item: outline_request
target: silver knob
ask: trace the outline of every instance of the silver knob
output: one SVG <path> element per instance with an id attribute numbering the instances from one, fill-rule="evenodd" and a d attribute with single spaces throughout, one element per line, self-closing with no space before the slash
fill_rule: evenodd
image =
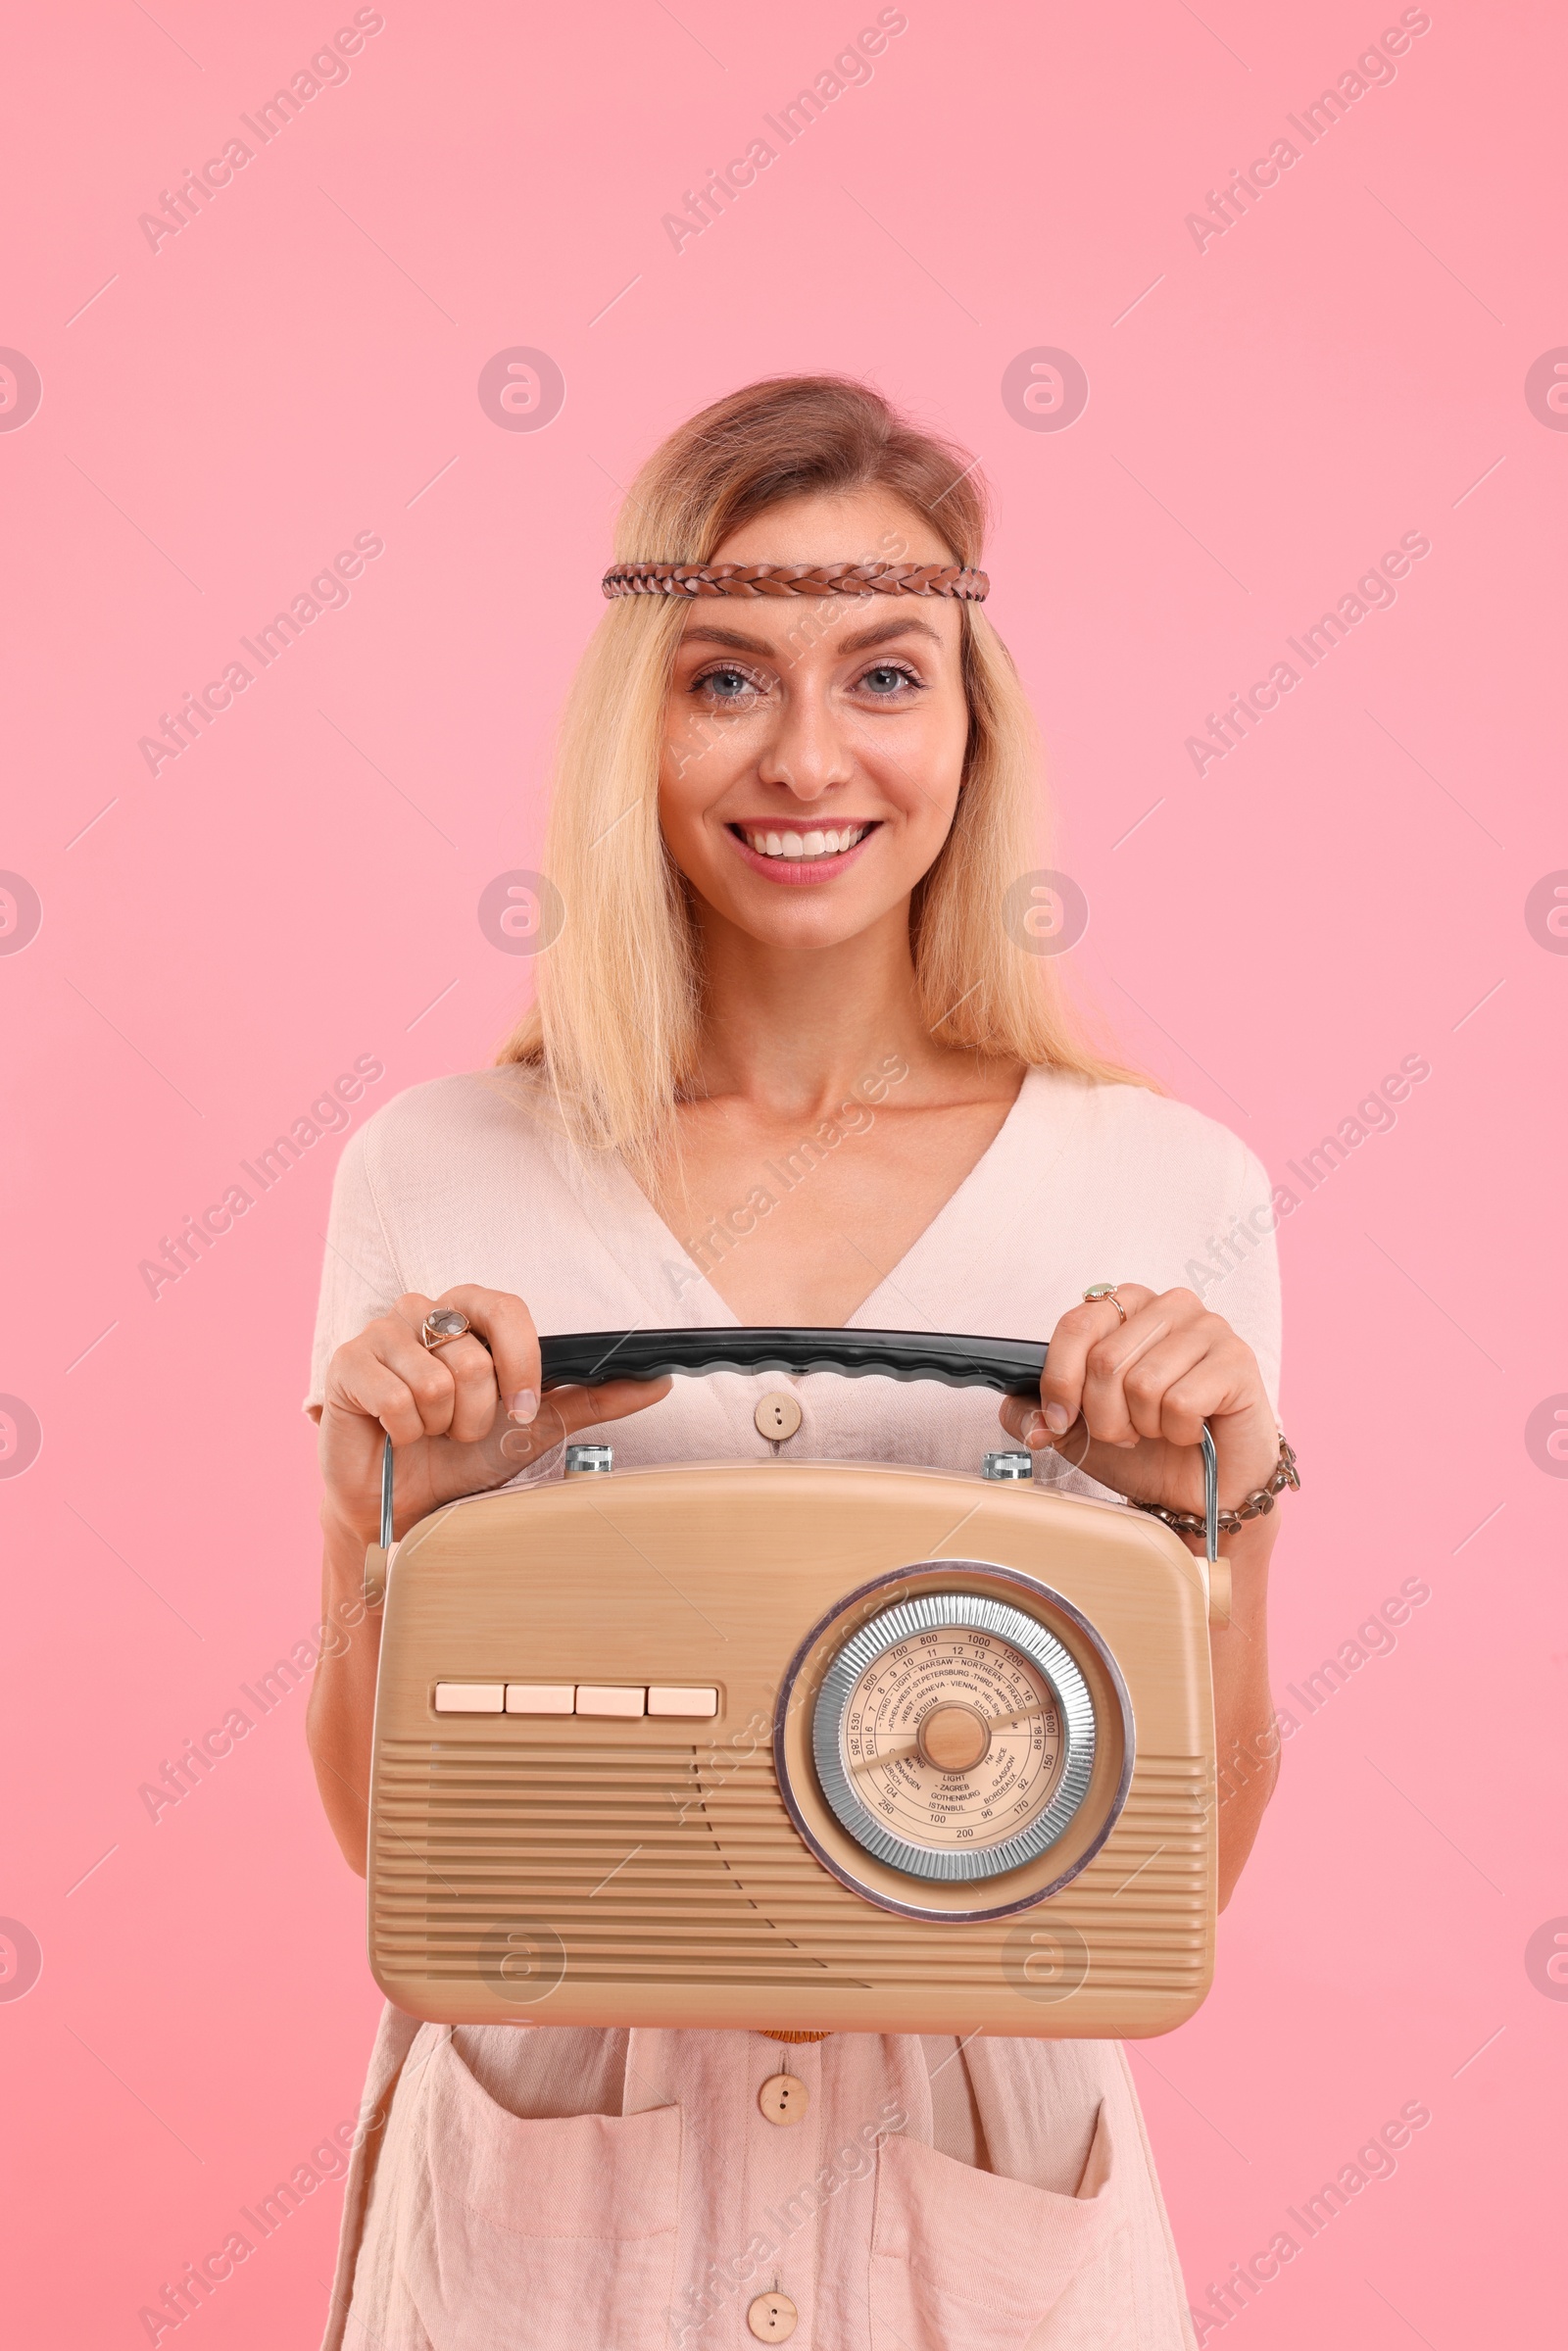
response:
<path id="1" fill-rule="evenodd" d="M 565 1446 L 564 1472 L 564 1476 L 610 1473 L 612 1468 L 612 1448 L 607 1445 L 591 1444 L 573 1445 Z"/>
<path id="2" fill-rule="evenodd" d="M 988 1480 L 1003 1482 L 1026 1481 L 1032 1478 L 1033 1458 L 1029 1450 L 1000 1450 L 987 1452 L 983 1455 L 981 1475 Z"/>

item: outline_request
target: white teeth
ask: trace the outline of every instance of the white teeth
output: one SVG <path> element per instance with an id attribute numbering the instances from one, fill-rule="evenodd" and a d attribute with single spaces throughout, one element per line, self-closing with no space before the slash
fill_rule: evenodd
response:
<path id="1" fill-rule="evenodd" d="M 808 860 L 825 856 L 844 854 L 863 839 L 866 827 L 852 826 L 837 830 L 814 830 L 805 834 L 747 831 L 745 837 L 754 853 L 777 858 L 781 857 L 794 860 Z"/>

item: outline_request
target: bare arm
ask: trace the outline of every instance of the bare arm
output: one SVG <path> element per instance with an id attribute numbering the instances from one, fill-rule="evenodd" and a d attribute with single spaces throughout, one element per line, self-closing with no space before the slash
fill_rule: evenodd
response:
<path id="1" fill-rule="evenodd" d="M 1278 1457 L 1278 1434 L 1254 1355 L 1236 1333 L 1187 1290 L 1155 1293 L 1126 1282 L 1117 1287 L 1126 1320 L 1103 1298 L 1075 1307 L 1062 1317 L 1050 1343 L 1040 1406 L 1012 1397 L 1001 1408 L 1004 1424 L 1032 1447 L 1051 1446 L 1111 1490 L 1182 1512 L 1202 1509 L 1200 1437 L 1207 1420 L 1218 1456 L 1221 1508 L 1232 1508 L 1270 1478 Z M 1268 1676 L 1266 1614 L 1268 1566 L 1280 1519 L 1270 1512 L 1247 1523 L 1223 1545 L 1232 1569 L 1232 1623 L 1210 1635 L 1216 1737 L 1219 1905 L 1225 1907 L 1248 1857 L 1278 1776 L 1278 1746 Z"/>
<path id="2" fill-rule="evenodd" d="M 366 1543 L 359 1529 L 329 1516 L 330 1497 L 323 1505 L 322 1620 L 326 1633 L 313 1683 L 307 1714 L 307 1736 L 322 1804 L 345 1859 L 358 1875 L 366 1875 L 368 1807 L 372 1717 L 381 1622 L 379 1608 L 368 1610 L 362 1594 Z"/>
<path id="3" fill-rule="evenodd" d="M 365 1549 L 378 1538 L 382 1438 L 392 1436 L 396 1465 L 394 1532 L 397 1537 L 444 1503 L 505 1484 L 576 1430 L 613 1420 L 658 1400 L 670 1384 L 622 1381 L 555 1390 L 541 1400 L 539 1343 L 525 1304 L 513 1295 L 461 1285 L 434 1300 L 413 1293 L 332 1356 L 319 1422 L 319 1454 L 323 1477 L 322 1641 L 307 1714 L 307 1735 L 323 1807 L 350 1868 L 366 1875 L 368 1787 L 381 1613 L 364 1602 Z M 469 1318 L 473 1333 L 430 1352 L 418 1338 L 424 1317 L 433 1305 L 455 1306 Z"/>

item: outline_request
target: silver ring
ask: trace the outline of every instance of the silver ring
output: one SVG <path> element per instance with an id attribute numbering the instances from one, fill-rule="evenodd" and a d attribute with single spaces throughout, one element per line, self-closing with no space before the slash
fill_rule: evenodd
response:
<path id="1" fill-rule="evenodd" d="M 1090 1286 L 1082 1294 L 1083 1302 L 1093 1302 L 1108 1301 L 1116 1308 L 1121 1325 L 1125 1325 L 1128 1318 L 1126 1310 L 1119 1298 L 1115 1284 L 1098 1283 Z"/>

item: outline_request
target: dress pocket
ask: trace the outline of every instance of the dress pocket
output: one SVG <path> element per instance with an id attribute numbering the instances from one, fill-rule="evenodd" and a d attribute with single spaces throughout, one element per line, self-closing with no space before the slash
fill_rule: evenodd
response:
<path id="1" fill-rule="evenodd" d="M 902 2135 L 887 2139 L 880 2148 L 871 2260 L 872 2342 L 878 2351 L 1020 2351 L 1078 2274 L 1103 2249 L 1116 2225 L 1114 2165 L 1108 2117 L 1102 2105 L 1084 2173 L 1075 2196 L 1054 2193 L 970 2168 Z"/>
<path id="2" fill-rule="evenodd" d="M 666 2342 L 679 2203 L 681 2110 L 673 2106 L 619 2118 L 598 2115 L 547 2120 L 518 2120 L 489 2097 L 447 2039 L 433 2056 L 426 2111 L 426 2223 L 408 2249 L 410 2287 L 435 2351 L 496 2351 L 496 2345 L 524 2343 L 533 2351 L 653 2351 Z"/>

